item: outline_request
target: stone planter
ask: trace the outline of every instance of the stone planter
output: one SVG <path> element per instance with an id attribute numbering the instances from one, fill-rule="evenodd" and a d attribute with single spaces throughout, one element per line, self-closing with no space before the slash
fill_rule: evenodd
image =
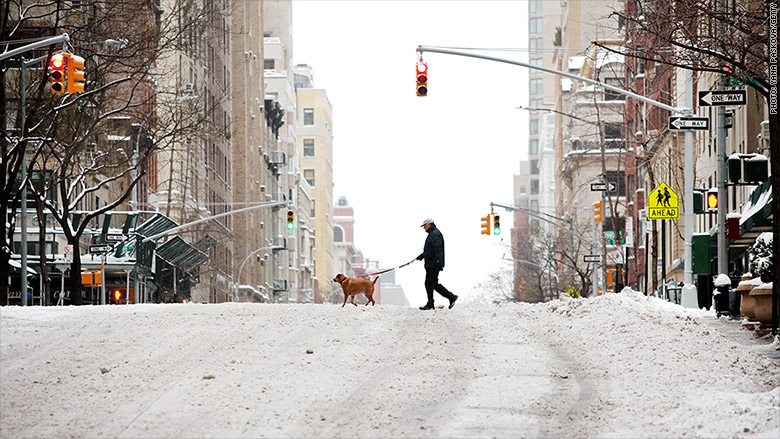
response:
<path id="1" fill-rule="evenodd" d="M 753 311 L 756 320 L 765 325 L 771 325 L 772 321 L 772 283 L 766 283 L 752 289 L 749 295 L 754 301 L 754 306 Z"/>
<path id="2" fill-rule="evenodd" d="M 753 279 L 749 276 L 745 275 L 742 279 L 737 288 L 736 291 L 740 296 L 740 314 L 749 320 L 755 320 L 754 307 L 755 309 L 755 298 L 749 294 L 753 288 L 761 284 L 760 279 Z"/>

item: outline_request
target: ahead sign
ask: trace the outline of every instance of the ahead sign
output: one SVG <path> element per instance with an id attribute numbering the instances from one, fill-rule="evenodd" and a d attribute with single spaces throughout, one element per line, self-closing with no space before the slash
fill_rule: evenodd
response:
<path id="1" fill-rule="evenodd" d="M 656 188 L 652 190 L 648 196 L 647 209 L 647 218 L 652 220 L 659 219 L 679 219 L 679 198 L 677 193 L 668 186 L 665 182 L 661 182 Z"/>
<path id="2" fill-rule="evenodd" d="M 709 118 L 705 117 L 695 117 L 673 116 L 669 118 L 669 130 L 709 130 Z"/>
<path id="3" fill-rule="evenodd" d="M 698 92 L 698 101 L 700 106 L 719 106 L 742 105 L 746 104 L 746 90 L 703 90 Z"/>

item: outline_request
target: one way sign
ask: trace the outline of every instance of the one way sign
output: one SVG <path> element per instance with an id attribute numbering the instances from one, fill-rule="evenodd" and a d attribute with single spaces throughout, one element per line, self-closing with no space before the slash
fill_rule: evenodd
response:
<path id="1" fill-rule="evenodd" d="M 669 117 L 669 130 L 709 130 L 709 118 L 705 117 L 694 117 L 674 116 Z"/>
<path id="2" fill-rule="evenodd" d="M 746 90 L 703 90 L 698 92 L 698 101 L 700 106 L 721 106 L 742 105 L 746 104 Z"/>

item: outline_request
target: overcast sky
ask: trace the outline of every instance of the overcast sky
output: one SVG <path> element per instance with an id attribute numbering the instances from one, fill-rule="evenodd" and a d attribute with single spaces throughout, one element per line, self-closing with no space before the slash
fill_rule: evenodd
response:
<path id="1" fill-rule="evenodd" d="M 501 237 L 480 235 L 480 219 L 490 211 L 490 202 L 513 204 L 513 179 L 526 152 L 527 114 L 515 107 L 527 104 L 527 71 L 520 67 L 489 61 L 435 53 L 424 53 L 429 70 L 429 96 L 415 96 L 415 67 L 418 45 L 466 48 L 527 48 L 527 1 L 293 1 L 293 62 L 308 64 L 314 69 L 314 87 L 325 89 L 333 108 L 334 160 L 334 202 L 345 195 L 355 212 L 355 244 L 369 260 L 379 260 L 384 268 L 406 263 L 421 253 L 426 234 L 419 226 L 425 218 L 433 218 L 446 240 L 446 266 L 439 281 L 455 293 L 469 295 L 477 283 L 485 281 L 489 273 L 512 264 L 499 260 L 504 252 L 509 257 L 508 245 L 511 214 L 501 210 L 503 230 Z M 425 303 L 423 265 L 419 262 L 397 271 L 396 280 L 402 285 L 412 306 Z M 480 53 L 527 62 L 526 51 L 491 52 Z"/>

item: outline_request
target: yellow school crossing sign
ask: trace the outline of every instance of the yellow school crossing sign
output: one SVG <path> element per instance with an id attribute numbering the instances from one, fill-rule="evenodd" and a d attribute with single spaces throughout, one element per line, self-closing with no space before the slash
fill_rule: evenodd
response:
<path id="1" fill-rule="evenodd" d="M 679 219 L 679 198 L 677 193 L 668 186 L 665 182 L 661 182 L 656 188 L 651 191 L 648 197 L 648 211 L 647 218 L 652 220 L 659 219 Z"/>

